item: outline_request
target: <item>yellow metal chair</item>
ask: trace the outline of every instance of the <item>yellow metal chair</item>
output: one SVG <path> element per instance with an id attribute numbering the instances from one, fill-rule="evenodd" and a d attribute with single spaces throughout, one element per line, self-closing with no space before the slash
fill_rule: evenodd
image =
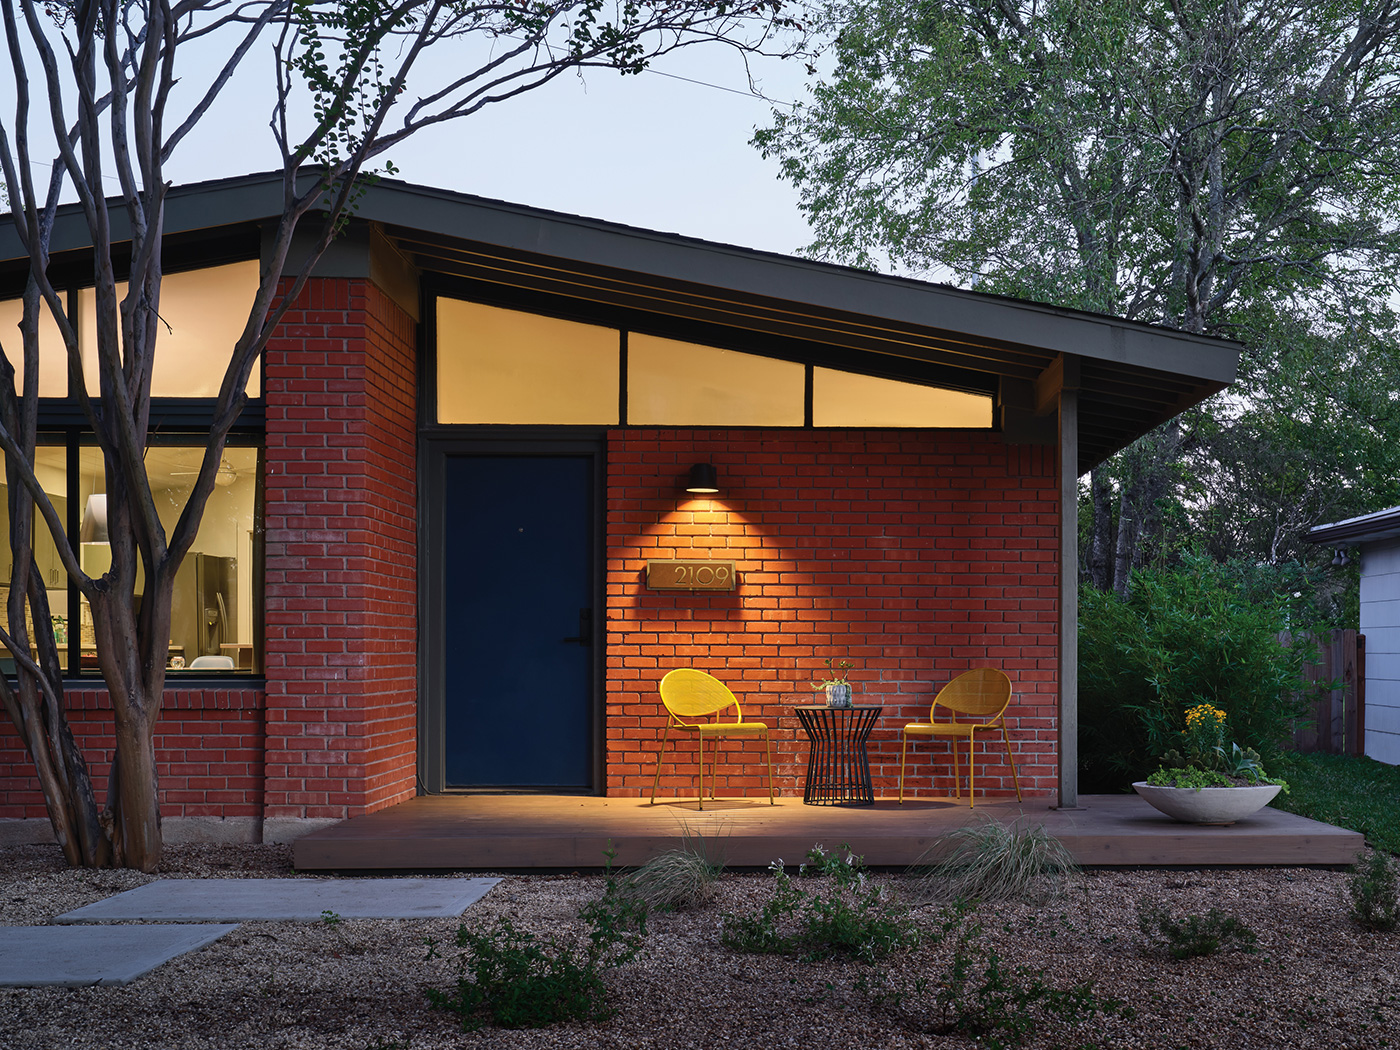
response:
<path id="1" fill-rule="evenodd" d="M 958 759 L 958 740 L 968 740 L 969 762 L 969 807 L 974 805 L 974 770 L 973 747 L 976 732 L 1000 729 L 1011 765 L 1018 802 L 1022 796 L 1005 722 L 1005 712 L 1011 699 L 1011 683 L 1006 674 L 996 668 L 976 668 L 954 678 L 936 695 L 931 706 L 928 722 L 912 723 L 903 728 L 898 801 L 902 804 L 906 754 L 909 737 L 948 738 L 952 741 L 955 772 L 955 795 L 960 799 L 960 771 Z M 952 721 L 938 722 L 937 716 L 940 705 L 949 711 Z M 983 720 L 958 722 L 958 716 L 969 716 Z"/>
<path id="2" fill-rule="evenodd" d="M 699 808 L 703 809 L 703 768 L 704 744 L 707 739 L 715 740 L 711 774 L 711 798 L 715 799 L 716 767 L 720 737 L 764 738 L 768 770 L 770 804 L 774 804 L 772 761 L 767 725 L 760 722 L 745 722 L 737 698 L 723 683 L 705 672 L 689 668 L 671 670 L 662 680 L 659 687 L 662 700 L 668 712 L 668 725 L 658 748 L 657 763 L 650 804 L 654 804 L 665 746 L 673 729 L 682 733 L 694 733 L 697 737 L 700 763 Z M 735 722 L 719 722 L 717 716 L 733 707 L 737 716 Z M 710 722 L 696 722 L 701 718 L 715 718 Z"/>

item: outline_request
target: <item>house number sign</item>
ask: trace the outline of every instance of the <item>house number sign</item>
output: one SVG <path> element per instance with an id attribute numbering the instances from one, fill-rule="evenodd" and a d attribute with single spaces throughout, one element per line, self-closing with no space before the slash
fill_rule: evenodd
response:
<path id="1" fill-rule="evenodd" d="M 646 583 L 647 589 L 664 590 L 734 590 L 738 581 L 733 561 L 707 560 L 694 561 L 678 560 L 651 560 L 647 562 Z"/>

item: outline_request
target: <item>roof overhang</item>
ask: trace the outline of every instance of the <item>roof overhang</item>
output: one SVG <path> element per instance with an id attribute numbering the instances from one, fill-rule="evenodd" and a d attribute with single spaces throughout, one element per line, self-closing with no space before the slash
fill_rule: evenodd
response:
<path id="1" fill-rule="evenodd" d="M 1400 538 L 1400 505 L 1365 515 L 1317 526 L 1310 530 L 1305 537 L 1309 542 L 1325 544 L 1347 543 L 1354 544 Z"/>
<path id="2" fill-rule="evenodd" d="M 554 301 L 620 309 L 637 318 L 681 318 L 723 339 L 728 332 L 813 350 L 860 354 L 873 371 L 935 379 L 968 388 L 999 390 L 1003 402 L 1044 414 L 1046 381 L 1068 357 L 1077 356 L 1081 474 L 1150 429 L 1227 386 L 1234 379 L 1240 344 L 1103 316 L 520 206 L 458 193 L 384 180 L 368 188 L 358 203 L 356 222 L 370 224 L 417 272 L 487 288 L 525 290 Z M 164 217 L 167 236 L 197 256 L 200 244 L 227 243 L 236 228 L 261 228 L 282 212 L 281 173 L 269 173 L 172 188 Z M 89 243 L 81 211 L 65 207 L 54 228 L 52 254 L 80 261 Z M 9 222 L 0 226 L 0 278 L 22 272 L 23 252 Z M 120 209 L 113 209 L 114 239 L 123 239 Z"/>

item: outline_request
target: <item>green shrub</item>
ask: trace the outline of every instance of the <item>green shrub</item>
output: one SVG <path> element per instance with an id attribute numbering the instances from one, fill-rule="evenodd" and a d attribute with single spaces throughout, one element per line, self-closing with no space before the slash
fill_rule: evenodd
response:
<path id="1" fill-rule="evenodd" d="M 921 936 L 904 909 L 887 900 L 885 893 L 866 879 L 861 861 L 849 854 L 831 864 L 827 891 L 801 889 L 789 876 L 780 860 L 769 867 L 774 877 L 773 895 L 755 915 L 723 915 L 720 943 L 738 952 L 795 955 L 806 959 L 851 958 L 871 963 L 894 952 L 917 946 Z M 831 859 L 819 846 L 807 856 L 817 855 L 816 865 Z"/>
<path id="2" fill-rule="evenodd" d="M 459 926 L 456 944 L 465 950 L 455 989 L 446 993 L 432 988 L 426 993 L 432 1006 L 458 1014 L 465 1031 L 480 1027 L 486 1016 L 502 1028 L 537 1028 L 567 1020 L 601 1021 L 612 1014 L 597 964 L 584 952 L 550 937 L 542 938 L 514 926 L 508 919 L 498 918 L 494 927 L 478 932 Z"/>
<path id="3" fill-rule="evenodd" d="M 963 900 L 1041 899 L 1056 896 L 1078 867 L 1067 849 L 1041 825 L 1005 824 L 992 820 L 954 830 L 932 852 L 939 859 L 929 867 L 915 870 L 919 894 L 932 899 Z"/>
<path id="4" fill-rule="evenodd" d="M 1383 850 L 1375 849 L 1368 854 L 1361 853 L 1353 867 L 1348 886 L 1351 916 L 1362 926 L 1371 930 L 1384 932 L 1393 930 L 1400 926 L 1400 872 L 1395 861 Z"/>
<path id="5" fill-rule="evenodd" d="M 1022 1045 L 1030 1037 L 1049 1025 L 1085 1025 L 1103 1013 L 1132 1017 L 1132 1011 L 1121 1001 L 1096 995 L 1092 982 L 1084 982 L 1062 990 L 1047 983 L 1044 972 L 1024 967 L 1006 968 L 995 950 L 983 950 L 977 942 L 982 927 L 965 923 L 965 909 L 945 912 L 941 936 L 955 934 L 952 953 L 942 971 L 932 977 L 920 977 L 893 982 L 881 973 L 864 976 L 856 982 L 857 990 L 869 993 L 876 1004 L 891 1013 L 904 1027 L 920 1033 L 965 1036 L 993 1050 Z"/>
<path id="6" fill-rule="evenodd" d="M 1271 595 L 1241 585 L 1238 572 L 1194 556 L 1177 569 L 1136 572 L 1128 600 L 1086 588 L 1080 594 L 1080 715 L 1081 789 L 1088 792 L 1123 790 L 1157 765 L 1164 754 L 1180 746 L 1186 710 L 1206 702 L 1229 712 L 1231 733 L 1242 748 L 1256 750 L 1270 766 L 1291 734 L 1294 720 L 1305 713 L 1310 686 L 1301 672 L 1316 654 L 1303 643 L 1286 648 L 1277 637 L 1288 625 L 1290 595 Z"/>
<path id="7" fill-rule="evenodd" d="M 1138 924 L 1150 947 L 1163 947 L 1177 960 L 1213 954 L 1225 948 L 1235 948 L 1248 952 L 1253 952 L 1257 937 L 1240 919 L 1213 908 L 1204 916 L 1190 914 L 1178 919 L 1166 911 L 1143 903 L 1138 909 Z"/>
<path id="8" fill-rule="evenodd" d="M 458 978 L 450 991 L 431 989 L 426 992 L 430 1005 L 457 1015 L 464 1030 L 480 1028 L 487 1018 L 502 1028 L 537 1028 L 568 1020 L 601 1021 L 612 1015 L 602 970 L 631 961 L 639 953 L 645 933 L 646 905 L 628 894 L 611 874 L 612 851 L 608 852 L 608 876 L 603 897 L 580 910 L 580 917 L 589 925 L 582 943 L 549 936 L 541 938 L 501 917 L 487 930 L 476 931 L 463 924 L 457 929 Z M 428 941 L 428 958 L 437 958 L 436 943 Z"/>

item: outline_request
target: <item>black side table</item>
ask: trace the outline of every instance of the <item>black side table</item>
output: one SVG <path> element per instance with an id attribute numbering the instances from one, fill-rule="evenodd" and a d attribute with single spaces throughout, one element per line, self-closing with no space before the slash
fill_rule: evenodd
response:
<path id="1" fill-rule="evenodd" d="M 811 749 L 804 791 L 804 803 L 812 805 L 866 806 L 875 804 L 867 751 L 868 737 L 883 708 L 879 706 L 860 705 L 847 708 L 835 708 L 824 705 L 803 705 L 796 708 L 798 718 L 811 741 Z"/>

